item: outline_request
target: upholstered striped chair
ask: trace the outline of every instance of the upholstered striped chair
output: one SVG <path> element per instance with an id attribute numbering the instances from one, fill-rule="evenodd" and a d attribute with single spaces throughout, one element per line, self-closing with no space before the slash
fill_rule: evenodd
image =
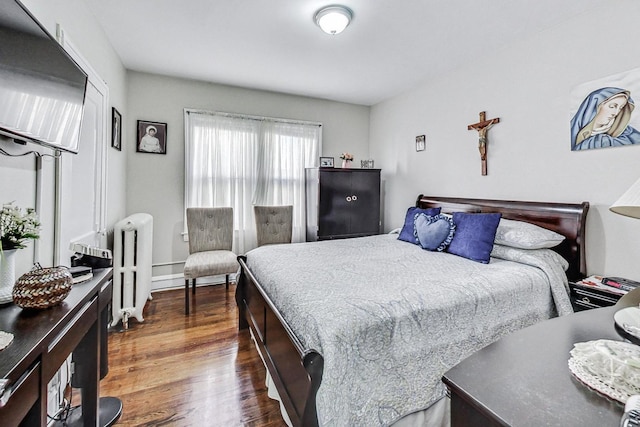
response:
<path id="1" fill-rule="evenodd" d="M 233 233 L 233 209 L 228 207 L 220 208 L 187 208 L 187 223 L 189 242 L 189 254 L 184 267 L 185 289 L 185 314 L 189 315 L 189 281 L 192 280 L 192 292 L 195 296 L 196 288 L 196 278 L 226 274 L 226 288 L 229 288 L 229 275 L 238 271 L 239 265 L 237 261 L 237 255 L 232 251 Z"/>
<path id="2" fill-rule="evenodd" d="M 254 206 L 254 213 L 257 231 L 257 238 L 258 246 L 262 246 L 268 244 L 291 243 L 292 237 L 292 220 L 293 206 L 289 205 L 285 206 Z"/>

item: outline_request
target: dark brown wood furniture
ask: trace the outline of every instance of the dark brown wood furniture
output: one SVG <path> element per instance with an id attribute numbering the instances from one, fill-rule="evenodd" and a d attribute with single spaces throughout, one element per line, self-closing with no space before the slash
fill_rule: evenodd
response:
<path id="1" fill-rule="evenodd" d="M 47 426 L 47 384 L 70 354 L 77 349 L 83 353 L 83 357 L 74 357 L 75 375 L 83 386 L 81 390 L 83 426 L 98 424 L 101 344 L 106 333 L 106 324 L 101 320 L 108 311 L 112 293 L 112 269 L 94 270 L 94 278 L 89 281 L 73 285 L 71 292 L 61 304 L 44 310 L 24 310 L 13 304 L 0 306 L 0 330 L 14 334 L 14 341 L 0 353 L 0 378 L 10 380 L 0 398 L 0 424 L 7 427 L 20 425 L 31 426 Z"/>
<path id="2" fill-rule="evenodd" d="M 307 241 L 368 236 L 380 233 L 380 169 L 349 169 L 327 168 L 311 168 L 306 170 L 307 206 Z"/>
<path id="3" fill-rule="evenodd" d="M 572 375 L 568 367 L 569 353 L 575 343 L 601 339 L 622 340 L 615 330 L 613 315 L 620 307 L 605 307 L 581 312 L 545 321 L 513 333 L 493 343 L 464 360 L 446 373 L 443 379 L 451 394 L 451 427 L 473 426 L 618 426 L 623 412 L 623 405 L 599 394 L 583 384 Z"/>
<path id="4" fill-rule="evenodd" d="M 245 257 L 239 257 L 241 271 L 236 290 L 236 300 L 239 310 L 239 329 L 251 328 L 268 369 L 277 388 L 288 415 L 294 425 L 317 426 L 316 403 L 316 394 L 322 380 L 324 359 L 318 352 L 304 348 L 285 321 L 278 308 L 272 302 L 252 273 L 247 267 Z M 501 212 L 505 218 L 520 220 L 537 224 L 566 236 L 566 241 L 556 249 L 570 262 L 569 274 L 582 277 L 586 271 L 584 257 L 585 221 L 589 203 L 573 204 L 522 202 L 473 199 L 427 197 L 420 195 L 415 205 L 422 207 L 441 206 L 443 212 L 463 211 L 468 212 Z"/>
<path id="5" fill-rule="evenodd" d="M 622 296 L 622 294 L 602 289 L 586 286 L 579 283 L 569 282 L 570 294 L 570 298 L 574 311 L 581 311 L 594 308 L 599 308 L 614 305 Z"/>
<path id="6" fill-rule="evenodd" d="M 466 212 L 500 212 L 503 218 L 528 222 L 556 232 L 565 236 L 565 240 L 553 249 L 565 258 L 569 263 L 567 274 L 569 280 L 582 279 L 586 274 L 585 237 L 586 217 L 589 207 L 588 201 L 577 204 L 547 203 L 536 202 L 451 198 L 435 198 L 419 195 L 416 204 L 425 207 L 442 207 L 443 212 L 461 211 Z"/>

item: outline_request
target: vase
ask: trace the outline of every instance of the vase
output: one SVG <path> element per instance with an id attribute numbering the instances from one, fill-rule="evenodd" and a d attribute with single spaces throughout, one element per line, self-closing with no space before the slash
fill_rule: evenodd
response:
<path id="1" fill-rule="evenodd" d="M 4 304 L 12 301 L 12 293 L 15 282 L 15 257 L 17 250 L 13 249 L 11 250 L 3 250 L 0 254 L 0 304 Z"/>
<path id="2" fill-rule="evenodd" d="M 351 166 L 351 160 L 343 160 L 342 163 L 342 168 L 350 168 Z"/>

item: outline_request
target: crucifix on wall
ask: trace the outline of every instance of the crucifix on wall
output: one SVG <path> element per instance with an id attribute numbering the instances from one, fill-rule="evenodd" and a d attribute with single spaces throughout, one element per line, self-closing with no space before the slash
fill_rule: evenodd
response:
<path id="1" fill-rule="evenodd" d="M 486 111 L 479 112 L 479 122 L 474 124 L 468 125 L 468 130 L 474 130 L 478 131 L 479 135 L 479 150 L 481 158 L 482 166 L 482 176 L 487 175 L 487 133 L 490 128 L 495 124 L 499 123 L 500 119 L 496 118 L 487 120 L 486 117 Z"/>

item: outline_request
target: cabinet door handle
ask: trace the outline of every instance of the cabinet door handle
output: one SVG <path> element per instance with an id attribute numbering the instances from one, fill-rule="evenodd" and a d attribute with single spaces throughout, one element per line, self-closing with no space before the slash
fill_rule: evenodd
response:
<path id="1" fill-rule="evenodd" d="M 356 201 L 358 199 L 356 195 L 354 195 L 351 197 L 352 201 Z"/>
<path id="2" fill-rule="evenodd" d="M 347 196 L 346 199 L 347 202 L 351 202 L 352 201 L 352 197 L 351 196 Z"/>

